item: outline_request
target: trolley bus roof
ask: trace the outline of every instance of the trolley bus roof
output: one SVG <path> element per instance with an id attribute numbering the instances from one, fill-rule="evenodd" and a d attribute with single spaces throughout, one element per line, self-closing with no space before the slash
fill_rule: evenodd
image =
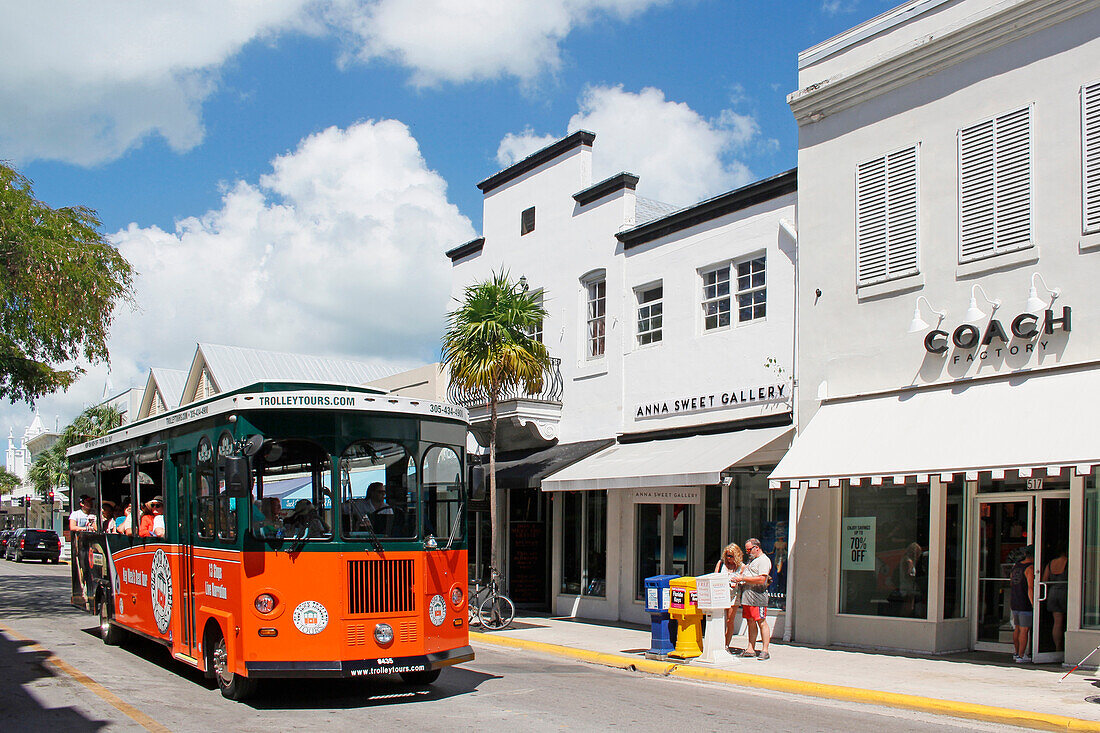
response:
<path id="1" fill-rule="evenodd" d="M 190 422 L 233 412 L 261 410 L 327 410 L 395 413 L 469 422 L 467 409 L 452 404 L 390 395 L 380 390 L 360 385 L 312 383 L 298 380 L 291 382 L 258 382 L 203 400 L 184 405 L 174 410 L 119 427 L 105 435 L 69 448 L 66 453 L 70 457 L 87 451 L 149 435 Z"/>

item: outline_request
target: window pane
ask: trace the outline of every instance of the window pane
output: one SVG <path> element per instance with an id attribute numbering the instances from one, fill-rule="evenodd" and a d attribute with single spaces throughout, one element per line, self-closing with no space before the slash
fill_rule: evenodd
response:
<path id="1" fill-rule="evenodd" d="M 768 468 L 754 474 L 747 472 L 734 473 L 730 487 L 728 541 L 737 543 L 742 546 L 750 537 L 761 540 L 761 548 L 772 562 L 772 581 L 768 587 L 770 608 L 784 609 L 786 592 L 789 492 L 769 489 L 767 480 Z"/>
<path id="2" fill-rule="evenodd" d="M 604 597 L 606 593 L 606 570 L 607 492 L 603 490 L 582 492 L 585 498 L 585 565 L 584 569 L 585 595 Z"/>
<path id="3" fill-rule="evenodd" d="M 580 594 L 582 585 L 581 577 L 582 551 L 582 501 L 581 492 L 562 492 L 560 496 L 563 503 L 562 514 L 562 571 L 561 592 L 567 594 Z"/>
<path id="4" fill-rule="evenodd" d="M 353 443 L 344 451 L 339 463 L 341 533 L 347 539 L 370 540 L 372 531 L 376 537 L 416 537 L 417 503 L 415 499 L 416 470 L 409 448 L 394 441 L 368 440 Z M 448 538 L 451 527 L 452 514 L 459 500 L 460 463 L 454 452 L 446 449 L 433 448 L 425 456 L 425 471 L 432 475 L 431 508 L 436 511 L 427 522 L 436 536 Z"/>
<path id="5" fill-rule="evenodd" d="M 311 441 L 302 439 L 288 439 L 265 442 L 252 461 L 255 475 L 251 516 L 251 526 L 254 537 L 295 538 L 301 540 L 327 539 L 332 536 L 333 506 L 331 486 L 331 458 L 321 447 Z"/>
<path id="6" fill-rule="evenodd" d="M 462 541 L 464 534 L 462 465 L 457 453 L 450 448 L 434 446 L 425 451 L 422 467 L 424 510 L 424 535 L 433 534 L 443 546 L 452 540 Z M 387 471 L 387 495 L 397 494 L 394 504 L 395 515 L 392 521 L 383 521 L 381 529 L 392 537 L 411 537 L 416 535 L 416 525 L 415 464 L 403 462 L 399 457 L 396 470 L 391 466 Z M 381 528 L 374 526 L 377 533 Z M 397 445 L 392 452 L 397 453 Z"/>
<path id="7" fill-rule="evenodd" d="M 1100 483 L 1095 472 L 1086 479 L 1084 498 L 1084 534 L 1082 607 L 1081 628 L 1100 628 Z"/>
<path id="8" fill-rule="evenodd" d="M 964 569 L 966 510 L 966 501 L 965 482 L 959 478 L 946 485 L 946 534 L 944 590 L 944 618 L 960 618 L 966 615 L 963 609 L 964 597 Z"/>
<path id="9" fill-rule="evenodd" d="M 661 524 L 662 504 L 638 504 L 636 508 L 636 547 L 638 548 L 636 582 L 636 599 L 644 598 L 644 582 L 646 578 L 661 574 Z"/>
<path id="10" fill-rule="evenodd" d="M 900 485 L 885 482 L 880 486 L 861 485 L 845 488 L 845 508 L 842 520 L 841 555 L 841 612 L 850 614 L 927 618 L 929 511 L 930 507 L 928 485 L 912 482 Z"/>

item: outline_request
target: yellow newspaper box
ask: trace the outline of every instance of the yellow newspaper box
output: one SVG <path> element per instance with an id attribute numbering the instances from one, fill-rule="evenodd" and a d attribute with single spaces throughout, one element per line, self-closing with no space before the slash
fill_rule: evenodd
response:
<path id="1" fill-rule="evenodd" d="M 692 577 L 681 577 L 669 581 L 670 595 L 669 614 L 678 624 L 676 647 L 668 656 L 684 659 L 699 657 L 702 653 L 702 622 L 703 616 L 699 611 L 697 605 L 696 579 Z"/>

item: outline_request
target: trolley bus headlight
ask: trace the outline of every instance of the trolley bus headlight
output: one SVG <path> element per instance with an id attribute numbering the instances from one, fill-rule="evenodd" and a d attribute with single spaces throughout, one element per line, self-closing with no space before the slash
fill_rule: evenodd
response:
<path id="1" fill-rule="evenodd" d="M 451 588 L 450 599 L 453 606 L 457 609 L 461 608 L 461 606 L 463 599 L 463 590 L 457 585 Z"/>
<path id="2" fill-rule="evenodd" d="M 272 612 L 275 608 L 277 604 L 276 598 L 272 595 L 268 593 L 262 593 L 255 598 L 255 608 L 261 613 L 267 614 Z"/>
<path id="3" fill-rule="evenodd" d="M 376 642 L 380 645 L 384 646 L 389 644 L 393 641 L 394 635 L 392 627 L 388 624 L 384 623 L 378 623 L 374 629 L 374 635 Z"/>

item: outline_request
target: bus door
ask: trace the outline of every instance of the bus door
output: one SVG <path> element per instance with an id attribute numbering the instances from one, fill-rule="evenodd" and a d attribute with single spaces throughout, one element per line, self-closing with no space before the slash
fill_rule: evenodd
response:
<path id="1" fill-rule="evenodd" d="M 188 657 L 197 658 L 198 644 L 195 636 L 194 579 L 194 476 L 191 453 L 173 454 L 172 460 L 175 471 L 177 484 L 176 498 L 177 504 L 179 555 L 179 579 L 180 587 L 178 607 L 180 651 Z"/>

